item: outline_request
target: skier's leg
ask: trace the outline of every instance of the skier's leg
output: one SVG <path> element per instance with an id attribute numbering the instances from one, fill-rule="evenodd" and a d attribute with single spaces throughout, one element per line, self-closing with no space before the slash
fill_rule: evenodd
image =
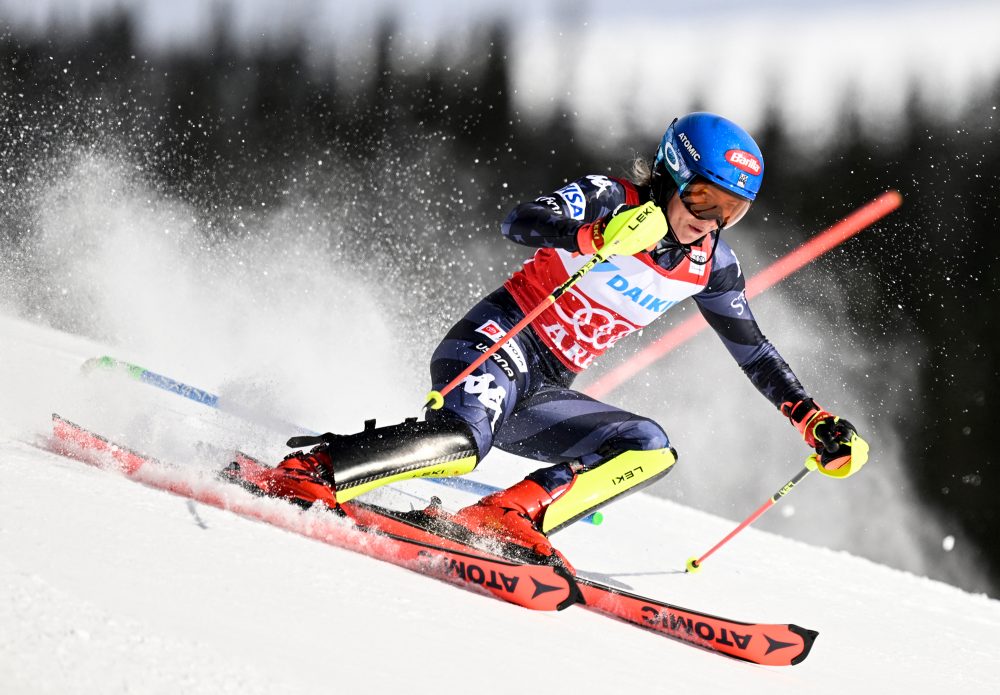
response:
<path id="1" fill-rule="evenodd" d="M 407 420 L 400 424 L 376 428 L 371 421 L 362 432 L 348 435 L 324 434 L 324 443 L 308 453 L 299 452 L 286 458 L 264 484 L 254 483 L 267 494 L 287 498 L 305 505 L 318 498 L 332 507 L 390 482 L 419 477 L 442 477 L 470 473 L 491 447 L 494 435 L 530 384 L 530 375 L 525 353 L 515 338 L 447 395 L 442 410 L 429 411 L 427 421 Z M 432 388 L 439 390 L 489 348 L 496 336 L 510 330 L 519 319 L 507 306 L 495 304 L 489 297 L 477 305 L 451 329 L 434 353 L 431 363 Z"/>
<path id="2" fill-rule="evenodd" d="M 475 443 L 467 426 L 456 420 L 440 420 L 433 422 L 422 422 L 412 418 L 395 425 L 376 427 L 374 420 L 368 421 L 363 431 L 348 435 L 329 435 L 325 443 L 308 454 L 295 454 L 284 461 L 279 466 L 298 465 L 302 459 L 317 458 L 321 464 L 315 468 L 316 474 L 334 490 L 337 503 L 342 503 L 386 484 L 419 477 L 444 477 L 467 474 L 475 468 L 479 460 Z"/>
<path id="3" fill-rule="evenodd" d="M 505 537 L 545 553 L 553 552 L 546 536 L 617 498 L 646 486 L 668 473 L 677 458 L 663 429 L 651 420 L 608 405 L 566 388 L 546 387 L 524 400 L 510 417 L 507 426 L 497 437 L 495 443 L 501 449 L 521 456 L 559 463 L 536 471 L 507 490 L 496 493 L 459 512 L 459 518 L 466 525 L 477 530 L 503 526 Z"/>
<path id="4" fill-rule="evenodd" d="M 530 393 L 540 379 L 537 373 L 538 350 L 545 348 L 523 339 L 523 335 L 511 339 L 496 353 L 446 395 L 442 409 L 427 411 L 427 421 L 458 421 L 464 423 L 472 432 L 481 460 L 493 445 L 495 434 L 503 428 L 520 400 Z M 510 330 L 523 316 L 505 293 L 497 292 L 483 300 L 450 330 L 432 355 L 430 370 L 433 390 L 441 390 Z"/>

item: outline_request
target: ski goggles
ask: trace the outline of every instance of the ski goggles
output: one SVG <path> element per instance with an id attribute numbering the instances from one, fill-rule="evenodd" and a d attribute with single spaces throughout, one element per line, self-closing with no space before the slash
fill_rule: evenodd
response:
<path id="1" fill-rule="evenodd" d="M 679 192 L 680 198 L 686 209 L 695 217 L 701 220 L 717 222 L 720 229 L 731 227 L 741 220 L 751 206 L 751 201 L 729 192 L 707 181 L 698 178 L 691 182 Z"/>

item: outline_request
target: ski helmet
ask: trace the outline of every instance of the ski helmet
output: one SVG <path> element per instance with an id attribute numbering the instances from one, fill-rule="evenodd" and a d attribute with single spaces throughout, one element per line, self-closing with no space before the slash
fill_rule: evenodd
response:
<path id="1" fill-rule="evenodd" d="M 715 114 L 704 112 L 694 112 L 674 120 L 667 129 L 656 152 L 653 170 L 655 176 L 669 173 L 681 194 L 697 176 L 749 201 L 753 201 L 758 193 L 763 175 L 763 157 L 758 145 L 748 133 L 732 121 Z"/>

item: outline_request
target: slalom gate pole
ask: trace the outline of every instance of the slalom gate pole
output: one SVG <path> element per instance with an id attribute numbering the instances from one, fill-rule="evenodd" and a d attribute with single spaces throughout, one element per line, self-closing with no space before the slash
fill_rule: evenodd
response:
<path id="1" fill-rule="evenodd" d="M 850 214 L 835 224 L 804 243 L 749 279 L 746 288 L 746 299 L 751 299 L 871 225 L 902 205 L 902 196 L 896 191 L 888 191 Z M 582 391 L 589 396 L 600 399 L 617 388 L 674 349 L 700 333 L 708 325 L 701 315 L 694 315 L 674 327 L 658 339 L 633 356 L 626 362 L 611 370 Z"/>
<path id="2" fill-rule="evenodd" d="M 102 369 L 123 373 L 136 380 L 218 410 L 235 415 L 251 422 L 255 421 L 278 430 L 285 429 L 295 430 L 314 435 L 319 433 L 284 420 L 270 417 L 249 409 L 236 407 L 221 400 L 219 396 L 199 388 L 180 382 L 137 365 L 106 355 L 86 360 L 81 367 L 86 372 Z M 501 490 L 501 488 L 464 477 L 453 478 L 422 478 L 430 482 L 483 496 Z M 593 525 L 601 525 L 604 515 L 599 511 L 580 519 Z"/>
<path id="3" fill-rule="evenodd" d="M 755 521 L 780 500 L 794 489 L 810 472 L 817 468 L 816 453 L 807 458 L 805 467 L 801 470 L 770 498 L 725 537 L 706 552 L 699 557 L 692 557 L 687 560 L 685 572 L 693 573 L 699 571 L 703 562 L 739 533 Z"/>
<path id="4" fill-rule="evenodd" d="M 595 267 L 611 258 L 613 254 L 604 255 L 598 252 L 565 281 L 555 289 L 508 332 L 496 342 L 439 391 L 431 391 L 423 408 L 435 410 L 440 409 L 444 403 L 444 397 L 463 381 L 543 312 L 553 304 L 567 291 Z"/>

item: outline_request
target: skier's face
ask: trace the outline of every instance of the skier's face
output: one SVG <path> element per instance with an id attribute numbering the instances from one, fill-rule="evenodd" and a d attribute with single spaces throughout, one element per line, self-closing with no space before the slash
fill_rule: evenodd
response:
<path id="1" fill-rule="evenodd" d="M 703 220 L 694 216 L 683 203 L 678 192 L 674 192 L 667 205 L 667 218 L 670 228 L 678 242 L 685 245 L 694 243 L 711 232 L 715 231 L 719 227 L 714 220 Z"/>
<path id="2" fill-rule="evenodd" d="M 668 205 L 668 220 L 675 235 L 681 244 L 690 244 L 716 229 L 728 228 L 737 224 L 750 208 L 750 201 L 729 192 L 709 182 L 696 178 L 680 192 L 673 195 Z"/>

